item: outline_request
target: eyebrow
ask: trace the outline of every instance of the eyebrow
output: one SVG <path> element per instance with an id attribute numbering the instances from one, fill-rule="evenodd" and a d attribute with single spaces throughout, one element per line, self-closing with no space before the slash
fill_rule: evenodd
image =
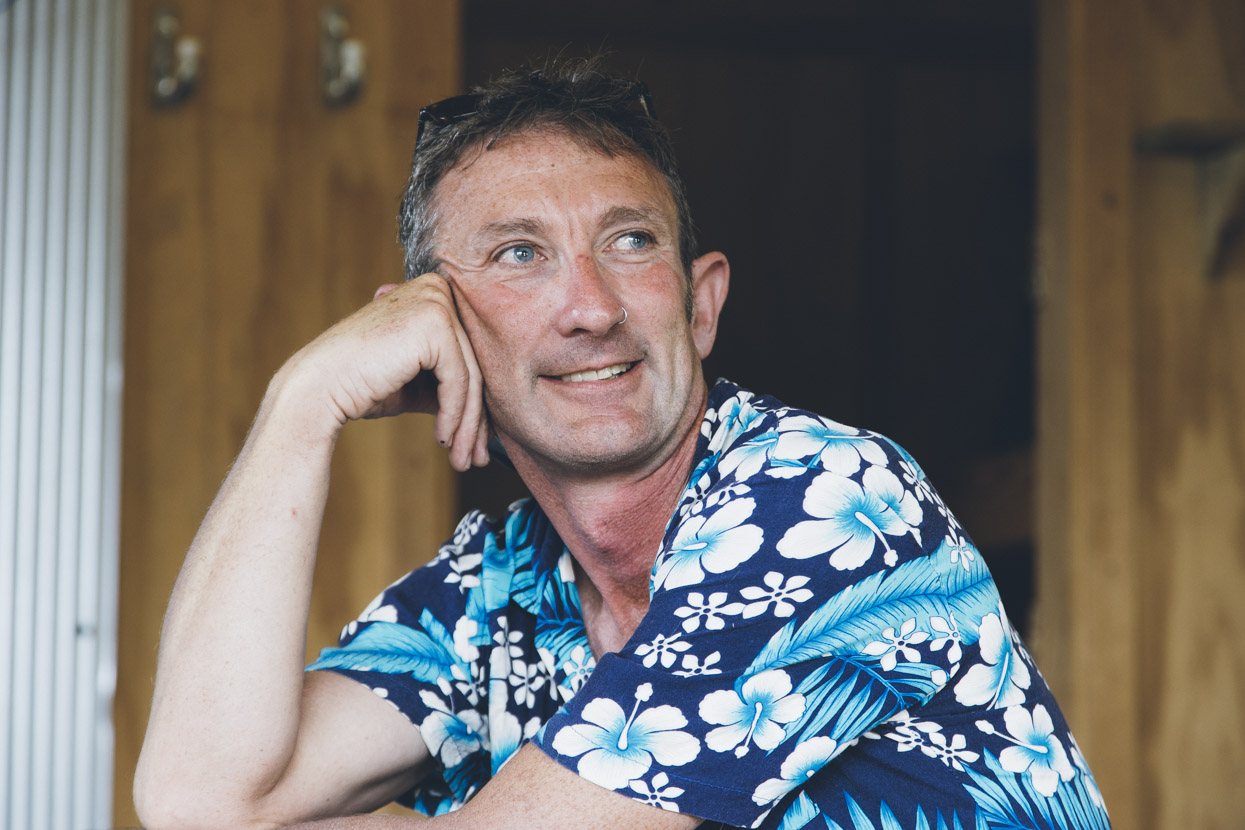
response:
<path id="1" fill-rule="evenodd" d="M 531 218 L 514 218 L 491 222 L 485 225 L 472 235 L 471 242 L 475 245 L 484 245 L 497 238 L 509 236 L 535 236 L 540 235 L 544 228 L 544 223 L 537 219 Z"/>
<path id="2" fill-rule="evenodd" d="M 665 219 L 659 211 L 646 206 L 616 206 L 607 210 L 601 219 L 600 226 L 605 227 L 627 224 L 650 225 L 665 225 Z"/>

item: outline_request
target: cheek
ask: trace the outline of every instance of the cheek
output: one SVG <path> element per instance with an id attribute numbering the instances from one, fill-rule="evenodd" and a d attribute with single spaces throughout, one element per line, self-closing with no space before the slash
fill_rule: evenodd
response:
<path id="1" fill-rule="evenodd" d="M 519 297 L 509 296 L 505 289 L 491 291 L 485 296 L 460 296 L 459 306 L 460 318 L 477 360 L 488 381 L 491 370 L 513 364 L 516 356 L 523 353 L 529 341 L 540 333 L 539 311 L 529 302 L 521 302 Z"/>
<path id="2" fill-rule="evenodd" d="M 625 304 L 636 310 L 647 309 L 656 314 L 664 314 L 668 310 L 686 323 L 685 307 L 686 303 L 685 283 L 678 269 L 663 261 L 648 266 L 614 270 L 614 275 L 619 285 L 624 287 L 620 292 L 621 297 L 626 300 Z"/>

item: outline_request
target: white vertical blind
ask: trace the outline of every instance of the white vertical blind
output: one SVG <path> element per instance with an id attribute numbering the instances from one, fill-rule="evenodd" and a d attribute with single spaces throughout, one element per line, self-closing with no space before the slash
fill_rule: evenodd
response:
<path id="1" fill-rule="evenodd" d="M 86 830 L 110 826 L 113 746 L 111 712 L 115 675 L 119 496 L 124 89 L 127 7 L 126 0 L 0 0 L 0 673 L 0 824 L 14 830 Z"/>

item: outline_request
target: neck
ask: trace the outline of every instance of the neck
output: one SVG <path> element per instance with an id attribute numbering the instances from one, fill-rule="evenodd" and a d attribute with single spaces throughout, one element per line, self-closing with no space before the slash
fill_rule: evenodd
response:
<path id="1" fill-rule="evenodd" d="M 597 637 L 598 641 L 618 647 L 628 638 L 647 609 L 651 569 L 667 524 L 689 476 L 707 398 L 707 389 L 701 385 L 701 402 L 680 440 L 664 456 L 651 460 L 647 466 L 598 476 L 555 474 L 522 452 L 510 454 L 518 472 L 576 560 L 580 596 L 591 635 L 594 616 L 604 634 Z M 594 641 L 594 652 L 602 653 Z"/>

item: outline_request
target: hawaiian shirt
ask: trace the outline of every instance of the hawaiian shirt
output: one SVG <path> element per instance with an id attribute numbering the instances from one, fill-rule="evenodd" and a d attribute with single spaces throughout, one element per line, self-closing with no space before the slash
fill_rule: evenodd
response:
<path id="1" fill-rule="evenodd" d="M 909 454 L 883 436 L 847 427 L 719 380 L 712 390 L 688 484 L 669 522 L 650 575 L 650 608 L 623 649 L 594 658 L 586 637 L 570 554 L 537 502 L 519 501 L 502 521 L 469 513 L 434 561 L 389 586 L 309 669 L 332 669 L 366 684 L 411 719 L 436 761 L 436 768 L 403 801 L 430 815 L 464 804 L 526 740 L 581 777 L 645 803 L 707 819 L 704 827 L 819 828 L 1107 828 L 1110 824 L 1098 788 L 1056 702 L 1011 625 L 983 559 Z"/>

